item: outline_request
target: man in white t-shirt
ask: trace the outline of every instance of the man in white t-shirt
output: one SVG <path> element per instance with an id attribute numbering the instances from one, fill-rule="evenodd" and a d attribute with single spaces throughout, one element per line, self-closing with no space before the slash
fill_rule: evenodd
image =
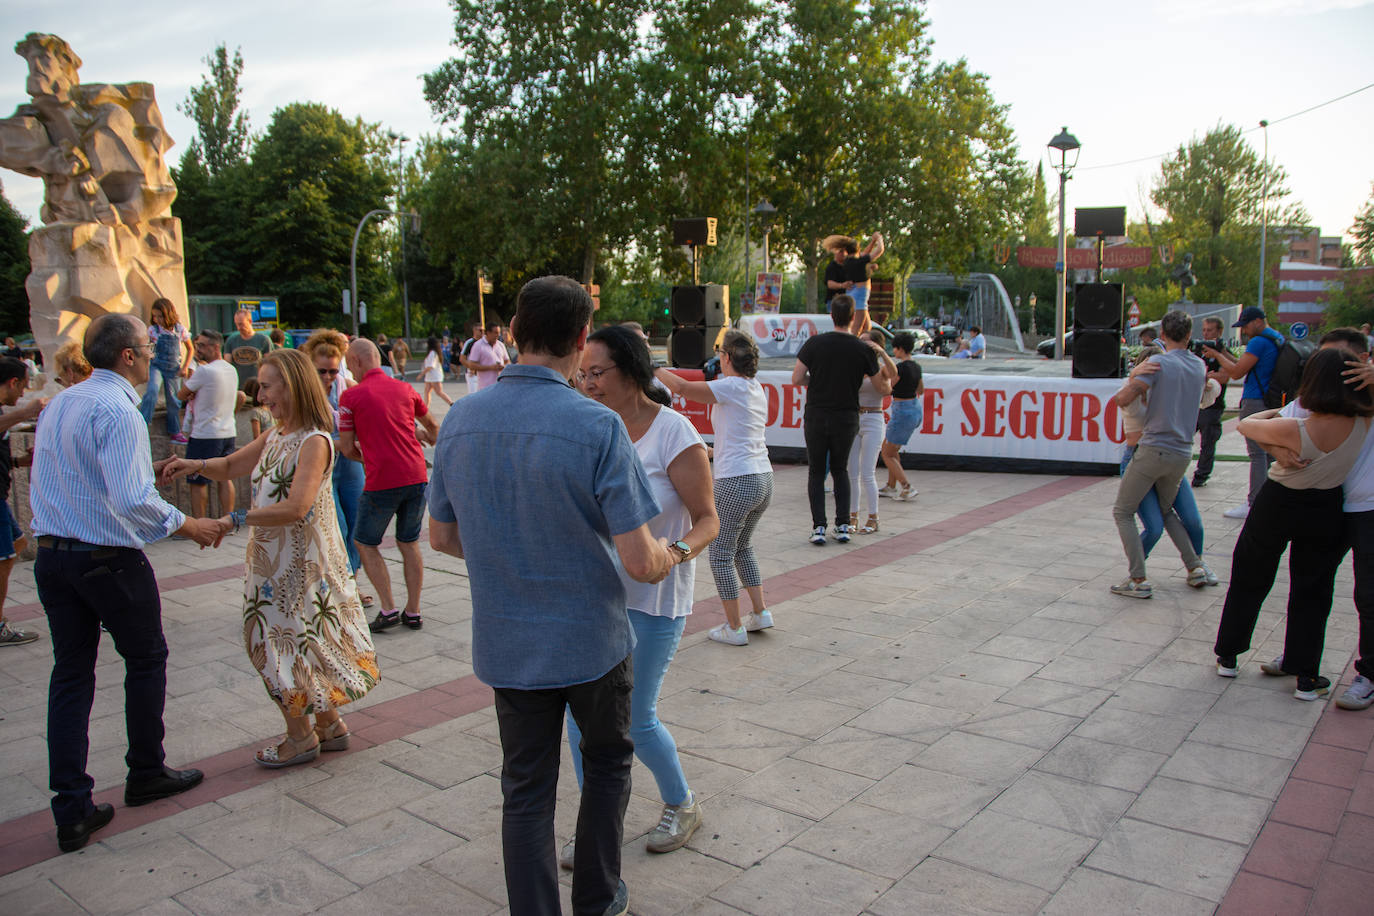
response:
<path id="1" fill-rule="evenodd" d="M 985 358 L 986 352 L 986 339 L 979 325 L 970 327 L 971 336 L 968 348 L 968 354 L 970 359 L 981 359 Z"/>
<path id="2" fill-rule="evenodd" d="M 508 349 L 499 341 L 501 326 L 499 322 L 489 321 L 482 338 L 474 343 L 469 356 L 469 363 L 477 368 L 477 390 L 484 389 L 496 383 L 501 371 L 509 362 Z"/>
<path id="3" fill-rule="evenodd" d="M 193 400 L 194 408 L 185 455 L 187 459 L 203 461 L 229 455 L 235 450 L 236 426 L 234 414 L 238 395 L 238 374 L 236 368 L 222 357 L 223 338 L 216 330 L 201 330 L 193 342 L 196 358 L 201 363 L 184 383 L 178 397 L 184 402 Z M 191 488 L 192 515 L 198 518 L 207 517 L 209 479 L 193 473 L 186 479 Z M 221 515 L 235 509 L 235 487 L 231 480 L 218 482 Z"/>

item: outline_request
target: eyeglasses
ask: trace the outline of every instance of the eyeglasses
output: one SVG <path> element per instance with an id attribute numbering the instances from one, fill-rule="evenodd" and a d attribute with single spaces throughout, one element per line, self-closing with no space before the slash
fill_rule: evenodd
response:
<path id="1" fill-rule="evenodd" d="M 589 379 L 594 382 L 599 382 L 603 375 L 619 367 L 613 365 L 605 368 L 586 370 L 580 370 L 578 376 L 579 382 Z"/>
<path id="2" fill-rule="evenodd" d="M 151 343 L 145 343 L 126 348 L 127 349 L 137 351 L 145 351 L 150 354 L 155 353 L 155 345 Z"/>
<path id="3" fill-rule="evenodd" d="M 337 368 L 329 369 L 321 368 L 317 368 L 317 373 L 321 376 L 327 376 L 334 377 L 339 375 L 341 370 Z"/>

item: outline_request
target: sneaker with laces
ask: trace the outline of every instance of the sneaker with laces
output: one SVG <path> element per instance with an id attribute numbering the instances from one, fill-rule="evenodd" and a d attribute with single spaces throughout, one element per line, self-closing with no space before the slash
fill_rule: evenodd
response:
<path id="1" fill-rule="evenodd" d="M 751 612 L 743 617 L 742 624 L 747 632 L 755 632 L 775 626 L 773 620 L 770 610 L 765 609 L 757 613 Z"/>
<path id="2" fill-rule="evenodd" d="M 1223 514 L 1224 518 L 1239 519 L 1243 519 L 1248 516 L 1249 508 L 1249 504 L 1245 504 L 1226 510 Z"/>
<path id="3" fill-rule="evenodd" d="M 622 878 L 619 882 L 612 901 L 604 912 L 603 916 L 626 916 L 629 912 L 628 889 Z"/>
<path id="4" fill-rule="evenodd" d="M 679 805 L 665 804 L 659 824 L 646 837 L 646 851 L 653 853 L 666 853 L 680 848 L 688 842 L 693 834 L 701 826 L 701 811 L 694 794 L 690 790 L 687 800 Z"/>
<path id="5" fill-rule="evenodd" d="M 188 444 L 189 440 L 183 433 L 178 433 L 173 435 L 169 436 L 169 441 L 180 444 Z"/>
<path id="6" fill-rule="evenodd" d="M 1219 579 L 1204 561 L 1188 572 L 1187 581 L 1188 585 L 1195 588 L 1201 588 L 1205 586 L 1214 586 L 1219 585 Z"/>
<path id="7" fill-rule="evenodd" d="M 1362 675 L 1357 675 L 1349 687 L 1335 702 L 1336 706 L 1350 710 L 1362 710 L 1374 705 L 1374 682 Z"/>
<path id="8" fill-rule="evenodd" d="M 851 539 L 851 527 L 847 524 L 835 525 L 835 538 L 838 543 L 848 543 Z"/>
<path id="9" fill-rule="evenodd" d="M 1265 675 L 1279 677 L 1292 675 L 1284 670 L 1284 656 L 1281 654 L 1273 660 L 1269 662 L 1263 662 L 1260 666 L 1261 670 Z"/>
<path id="10" fill-rule="evenodd" d="M 1152 587 L 1148 580 L 1138 582 L 1130 577 L 1118 584 L 1110 587 L 1111 592 L 1118 595 L 1135 598 L 1152 598 Z"/>
<path id="11" fill-rule="evenodd" d="M 0 621 L 0 646 L 11 646 L 22 645 L 34 642 L 39 638 L 39 634 L 35 632 L 14 628 L 6 621 Z"/>
<path id="12" fill-rule="evenodd" d="M 559 864 L 562 869 L 570 871 L 574 870 L 575 856 L 575 834 L 563 846 L 560 851 L 559 858 Z"/>
<path id="13" fill-rule="evenodd" d="M 1313 701 L 1328 693 L 1330 686 L 1330 682 L 1327 678 L 1319 676 L 1312 677 L 1304 676 L 1298 676 L 1294 695 L 1297 699 L 1305 701 Z"/>
<path id="14" fill-rule="evenodd" d="M 823 524 L 814 528 L 809 540 L 813 545 L 822 546 L 826 544 L 826 529 Z"/>
<path id="15" fill-rule="evenodd" d="M 1219 656 L 1218 655 L 1216 665 L 1217 674 L 1222 677 L 1231 678 L 1237 677 L 1238 673 L 1238 664 L 1235 656 L 1229 656 L 1225 657 Z"/>
<path id="16" fill-rule="evenodd" d="M 715 641 L 734 646 L 745 646 L 749 643 L 746 629 L 743 625 L 737 629 L 731 627 L 727 622 L 719 625 L 708 631 L 708 638 Z"/>

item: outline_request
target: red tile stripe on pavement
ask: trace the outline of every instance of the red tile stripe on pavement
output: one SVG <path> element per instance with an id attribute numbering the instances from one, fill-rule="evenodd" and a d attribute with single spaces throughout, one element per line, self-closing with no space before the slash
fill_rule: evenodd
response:
<path id="1" fill-rule="evenodd" d="M 1275 916 L 1341 916 L 1370 911 L 1369 897 L 1374 891 L 1374 862 L 1368 852 L 1374 845 L 1374 716 L 1369 712 L 1340 710 L 1332 701 L 1327 706 L 1260 833 L 1217 911 L 1218 916 L 1249 916 L 1259 912 Z M 1343 691 L 1355 674 L 1351 667 L 1336 691 Z"/>
<path id="2" fill-rule="evenodd" d="M 975 508 L 946 520 L 859 546 L 838 547 L 825 560 L 766 579 L 763 586 L 771 604 L 775 605 L 897 561 L 1016 514 L 1033 509 L 1101 482 L 1097 477 L 1061 477 L 1027 491 Z M 492 705 L 492 690 L 470 675 L 349 713 L 347 719 L 352 738 L 350 749 L 339 756 L 387 742 Z M 203 770 L 207 779 L 193 791 L 138 808 L 122 807 L 122 785 L 95 794 L 95 802 L 110 802 L 118 807 L 116 819 L 98 835 L 100 840 L 267 782 L 277 772 L 255 765 L 252 754 L 263 745 L 259 742 L 186 765 Z M 50 813 L 42 810 L 0 824 L 0 877 L 60 855 Z M 243 576 L 243 563 L 158 580 L 164 592 Z M 685 629 L 689 633 L 700 632 L 717 622 L 722 609 L 718 597 L 697 601 Z M 18 619 L 17 608 L 6 612 Z"/>

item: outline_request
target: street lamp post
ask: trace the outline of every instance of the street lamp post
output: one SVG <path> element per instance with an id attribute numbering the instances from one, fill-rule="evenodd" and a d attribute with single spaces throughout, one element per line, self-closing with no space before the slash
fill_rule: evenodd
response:
<path id="1" fill-rule="evenodd" d="M 1264 292 L 1266 265 L 1267 217 L 1267 192 L 1269 175 L 1267 161 L 1267 134 L 1268 120 L 1261 120 L 1258 125 L 1263 129 L 1264 137 L 1263 179 L 1262 202 L 1262 227 L 1260 251 L 1260 257 L 1257 306 L 1264 309 Z"/>
<path id="2" fill-rule="evenodd" d="M 1065 127 L 1049 142 L 1048 147 L 1059 152 L 1061 161 L 1055 166 L 1051 157 L 1051 165 L 1060 172 L 1059 197 L 1059 220 L 1058 253 L 1056 265 L 1057 288 L 1056 303 L 1054 359 L 1062 360 L 1064 356 L 1064 347 L 1066 308 L 1066 184 L 1071 172 L 1077 163 L 1081 143 Z M 1068 159 L 1069 153 L 1073 153 L 1073 162 Z"/>
<path id="3" fill-rule="evenodd" d="M 408 285 L 405 242 L 406 228 L 403 222 L 400 226 L 400 241 L 402 265 L 403 321 L 403 332 L 408 344 L 411 333 L 410 312 L 408 298 Z M 398 160 L 399 176 L 396 203 L 398 211 L 402 203 L 405 164 L 404 153 L 404 144 L 410 139 L 402 134 L 390 133 L 389 137 L 398 143 Z"/>
<path id="4" fill-rule="evenodd" d="M 419 225 L 419 216 L 415 213 L 406 213 L 385 209 L 374 209 L 366 213 L 359 222 L 356 228 L 351 247 L 350 262 L 350 279 L 352 322 L 352 333 L 355 338 L 359 333 L 359 310 L 356 269 L 357 248 L 361 232 L 368 220 L 376 216 L 394 215 L 399 216 L 409 216 L 412 224 L 412 231 L 418 231 Z"/>
<path id="5" fill-rule="evenodd" d="M 753 214 L 758 217 L 763 230 L 763 272 L 768 273 L 770 269 L 769 246 L 769 237 L 773 223 L 777 213 L 777 208 L 764 198 L 753 209 Z"/>

